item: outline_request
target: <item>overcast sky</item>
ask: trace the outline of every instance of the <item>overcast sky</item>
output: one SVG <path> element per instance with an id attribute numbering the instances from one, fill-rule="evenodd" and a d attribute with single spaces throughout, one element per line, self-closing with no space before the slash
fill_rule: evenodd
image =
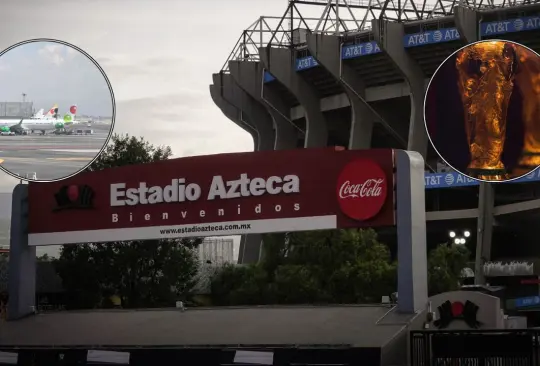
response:
<path id="1" fill-rule="evenodd" d="M 2 5 L 2 20 L 0 24 L 0 50 L 22 41 L 37 38 L 59 39 L 81 48 L 95 59 L 105 71 L 112 85 L 117 103 L 116 132 L 142 136 L 155 145 L 170 145 L 176 157 L 231 152 L 253 151 L 253 140 L 250 135 L 225 117 L 211 99 L 209 91 L 213 73 L 219 72 L 242 32 L 261 15 L 282 15 L 287 4 L 285 0 L 216 0 L 198 1 L 176 0 L 3 0 Z M 69 89 L 69 83 L 59 82 L 70 78 L 65 70 L 58 80 L 48 72 L 31 71 L 42 85 L 56 83 Z M 0 171 L 0 192 L 10 192 L 18 181 Z M 19 87 L 10 92 L 16 101 L 20 100 L 22 92 L 28 93 L 28 98 L 38 102 L 38 93 Z M 77 101 L 80 114 L 87 110 L 82 101 Z M 91 78 L 91 86 L 96 84 L 95 78 Z M 61 101 L 39 102 L 48 104 Z"/>
<path id="2" fill-rule="evenodd" d="M 34 107 L 36 111 L 43 108 L 46 113 L 54 104 L 58 104 L 61 115 L 68 112 L 71 105 L 78 105 L 78 114 L 97 116 L 112 116 L 112 98 L 105 79 L 97 67 L 83 54 L 74 48 L 59 43 L 47 42 L 33 42 L 23 44 L 11 49 L 0 56 L 0 101 L 22 101 L 22 93 L 26 93 L 26 100 L 34 102 Z"/>
<path id="3" fill-rule="evenodd" d="M 154 145 L 170 145 L 176 157 L 219 153 L 253 151 L 253 141 L 251 136 L 224 116 L 209 96 L 209 86 L 212 82 L 212 73 L 219 72 L 242 32 L 262 15 L 283 16 L 288 0 L 207 0 L 203 1 L 169 0 L 3 0 L 0 27 L 0 49 L 5 49 L 21 41 L 38 38 L 59 39 L 81 48 L 93 57 L 105 71 L 112 85 L 117 103 L 116 132 L 144 137 Z M 45 86 L 56 83 L 61 87 L 70 88 L 73 80 L 82 77 L 71 64 L 73 75 L 67 72 L 69 60 L 55 70 L 50 64 L 48 71 L 63 69 L 63 75 L 57 76 L 36 69 L 28 70 Z M 60 101 L 41 101 L 40 93 L 19 87 L 9 91 L 15 100 L 20 100 L 22 92 L 28 93 L 28 98 L 42 104 L 59 103 Z M 0 171 L 0 192 L 11 192 L 17 180 Z M 297 5 L 304 18 L 319 16 L 324 8 Z M 94 90 L 98 81 L 92 76 L 91 84 L 82 90 Z M 88 113 L 82 101 L 76 100 L 80 113 Z M 84 99 L 74 93 L 74 99 Z M 11 66 L 24 68 L 22 64 Z"/>
<path id="4" fill-rule="evenodd" d="M 81 48 L 93 57 L 105 71 L 113 87 L 117 104 L 116 132 L 144 136 L 152 143 L 170 145 L 176 156 L 196 155 L 253 150 L 253 141 L 250 135 L 224 116 L 209 96 L 209 85 L 212 81 L 212 73 L 218 72 L 244 29 L 262 15 L 282 15 L 286 6 L 286 1 L 249 0 L 205 1 L 163 0 L 59 0 L 42 1 L 32 0 L 20 1 L 2 1 L 2 21 L 0 25 L 0 48 L 4 49 L 20 41 L 36 38 L 60 39 Z M 3 174 L 0 178 L 0 191 L 11 191 L 16 180 Z M 41 74 L 42 83 L 53 82 L 50 75 Z M 21 88 L 13 92 L 15 100 L 20 100 Z M 78 102 L 81 114 L 83 109 L 83 104 Z"/>

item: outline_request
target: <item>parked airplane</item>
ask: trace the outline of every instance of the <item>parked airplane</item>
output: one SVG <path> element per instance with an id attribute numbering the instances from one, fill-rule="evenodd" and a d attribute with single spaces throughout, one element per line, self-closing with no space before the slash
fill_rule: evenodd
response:
<path id="1" fill-rule="evenodd" d="M 44 116 L 42 109 L 28 119 L 21 119 L 17 124 L 13 124 L 13 121 L 0 121 L 0 132 L 2 135 L 9 134 L 27 134 L 30 132 L 41 131 L 42 135 L 53 131 L 59 133 L 66 132 L 74 126 L 83 122 L 75 120 L 77 109 L 77 105 L 72 105 L 63 118 L 60 118 L 58 112 L 58 106 L 54 105 Z"/>

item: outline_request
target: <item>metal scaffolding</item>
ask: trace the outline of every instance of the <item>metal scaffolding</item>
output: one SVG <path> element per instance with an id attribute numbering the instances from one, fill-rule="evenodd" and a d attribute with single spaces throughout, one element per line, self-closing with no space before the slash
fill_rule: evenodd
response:
<path id="1" fill-rule="evenodd" d="M 282 16 L 261 16 L 243 31 L 230 54 L 222 67 L 222 71 L 228 72 L 228 61 L 259 61 L 259 55 L 258 48 L 267 46 L 278 47 L 304 47 L 303 36 L 306 32 L 339 35 L 352 35 L 370 30 L 372 19 L 381 19 L 399 22 L 407 22 L 440 18 L 453 15 L 454 7 L 458 5 L 479 10 L 485 10 L 522 5 L 540 2 L 540 0 L 482 0 L 478 1 L 460 0 L 290 0 L 286 9 Z"/>

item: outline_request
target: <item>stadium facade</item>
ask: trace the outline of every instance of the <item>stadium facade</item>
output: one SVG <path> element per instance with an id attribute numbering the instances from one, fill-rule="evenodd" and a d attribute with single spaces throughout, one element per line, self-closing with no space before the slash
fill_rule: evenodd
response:
<path id="1" fill-rule="evenodd" d="M 428 245 L 432 246 L 449 240 L 449 232 L 471 232 L 466 244 L 476 255 L 475 275 L 477 283 L 484 283 L 483 266 L 484 262 L 513 260 L 532 261 L 540 256 L 536 243 L 536 223 L 540 201 L 537 197 L 540 178 L 537 171 L 517 181 L 501 184 L 481 184 L 450 170 L 442 163 L 429 142 L 424 126 L 423 113 L 424 97 L 429 80 L 441 63 L 456 50 L 469 43 L 485 39 L 502 39 L 516 41 L 540 52 L 540 4 L 511 2 L 498 5 L 488 1 L 481 6 L 455 2 L 438 2 L 435 7 L 417 3 L 391 9 L 387 1 L 378 8 L 356 1 L 292 0 L 283 17 L 262 17 L 244 32 L 221 71 L 214 74 L 210 92 L 215 103 L 230 120 L 252 135 L 256 150 L 344 146 L 353 149 L 376 148 L 397 148 L 418 151 L 424 156 L 426 163 L 426 205 L 428 225 Z M 261 238 L 257 234 L 243 238 L 240 249 L 239 263 L 255 262 L 261 257 Z M 395 231 L 388 229 L 379 233 L 390 246 L 395 245 Z M 315 18 L 301 15 L 300 6 L 310 6 L 311 15 L 317 8 L 323 14 Z"/>

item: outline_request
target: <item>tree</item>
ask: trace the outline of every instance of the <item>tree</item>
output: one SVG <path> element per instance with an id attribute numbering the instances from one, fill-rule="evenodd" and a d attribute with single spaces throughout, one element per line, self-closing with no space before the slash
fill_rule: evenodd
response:
<path id="1" fill-rule="evenodd" d="M 247 267 L 227 267 L 213 279 L 212 294 L 217 304 L 238 305 L 252 304 L 254 299 L 258 299 L 257 304 L 347 303 L 380 302 L 382 296 L 394 292 L 396 285 L 396 266 L 391 260 L 388 248 L 377 241 L 377 234 L 372 230 L 330 230 L 325 231 L 264 235 L 264 256 L 261 263 Z"/>
<path id="2" fill-rule="evenodd" d="M 137 138 L 133 136 L 113 134 L 111 141 L 101 155 L 91 165 L 87 170 L 92 171 L 102 170 L 108 168 L 159 161 L 169 159 L 172 155 L 172 151 L 170 147 L 166 146 L 159 146 L 155 147 L 141 137 Z"/>
<path id="3" fill-rule="evenodd" d="M 186 298 L 192 289 L 198 266 L 198 260 L 193 250 L 202 242 L 200 238 L 187 239 L 134 241 L 127 242 L 97 243 L 63 246 L 60 257 L 55 264 L 71 300 L 71 307 L 82 308 L 101 306 L 113 294 L 119 295 L 123 300 L 123 307 L 148 307 L 170 305 L 176 300 Z M 142 138 L 114 135 L 111 143 L 100 156 L 87 170 L 95 171 L 118 166 L 153 162 L 168 159 L 172 154 L 170 147 L 155 147 Z"/>
<path id="4" fill-rule="evenodd" d="M 268 298 L 268 281 L 267 272 L 259 265 L 243 265 L 237 266 L 230 264 L 225 264 L 211 280 L 211 289 L 212 299 L 214 304 L 227 306 L 232 305 L 255 305 L 271 303 Z"/>
<path id="5" fill-rule="evenodd" d="M 455 245 L 441 244 L 430 252 L 428 258 L 428 279 L 430 296 L 449 291 L 454 291 L 459 289 L 462 270 L 467 267 L 467 263 L 470 257 L 470 252 L 464 245 Z"/>
<path id="6" fill-rule="evenodd" d="M 289 250 L 288 262 L 300 265 L 307 265 L 316 274 L 320 287 L 320 301 L 343 303 L 372 302 L 380 302 L 382 295 L 388 295 L 395 291 L 396 265 L 392 263 L 388 247 L 378 241 L 376 232 L 372 229 L 331 230 L 319 232 L 295 233 L 291 241 L 292 246 Z"/>
<path id="7" fill-rule="evenodd" d="M 41 256 L 37 256 L 36 260 L 41 262 L 45 262 L 52 261 L 53 258 L 49 257 L 50 256 L 46 253 L 42 254 Z"/>

